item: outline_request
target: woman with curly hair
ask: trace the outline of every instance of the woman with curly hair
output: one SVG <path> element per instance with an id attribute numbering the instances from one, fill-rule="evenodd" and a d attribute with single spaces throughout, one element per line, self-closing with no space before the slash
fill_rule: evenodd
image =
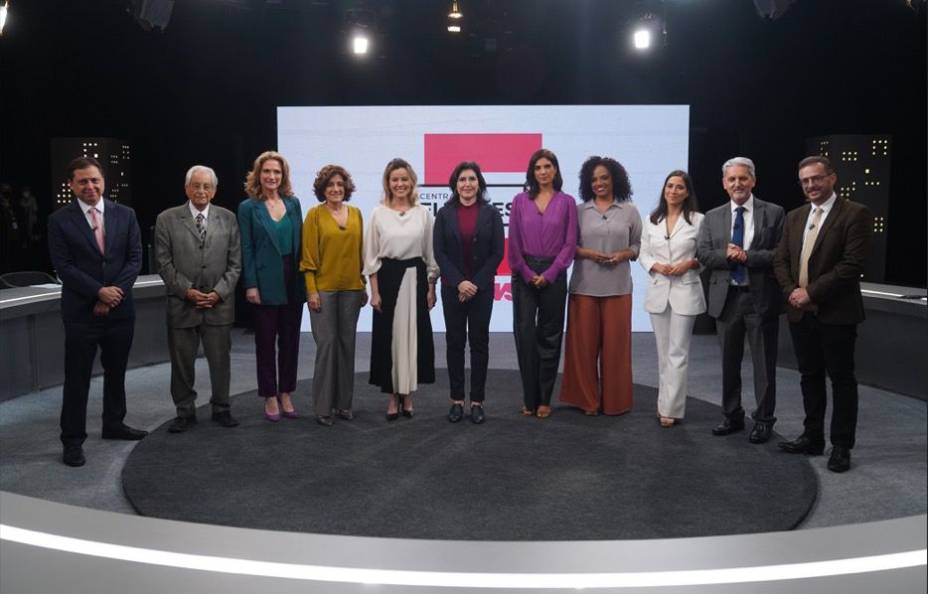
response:
<path id="1" fill-rule="evenodd" d="M 298 417 L 290 397 L 296 386 L 300 331 L 303 305 L 306 300 L 305 287 L 299 268 L 302 216 L 300 204 L 292 191 L 289 166 L 283 155 L 273 151 L 266 151 L 257 157 L 245 181 L 245 190 L 249 197 L 242 201 L 238 209 L 242 248 L 242 282 L 246 290 L 246 299 L 254 308 L 255 341 L 259 396 L 265 399 L 265 419 L 277 423 L 282 416 L 290 418 Z"/>
<path id="2" fill-rule="evenodd" d="M 304 274 L 312 334 L 316 347 L 312 393 L 317 424 L 328 426 L 333 425 L 333 415 L 345 420 L 353 419 L 352 408 L 356 330 L 360 309 L 368 301 L 363 274 L 363 220 L 360 210 L 347 204 L 355 188 L 350 174 L 340 165 L 327 165 L 318 172 L 314 182 L 314 193 L 321 204 L 308 211 L 302 230 L 302 254 L 300 269 Z"/>
<path id="3" fill-rule="evenodd" d="M 580 173 L 580 192 L 583 202 L 577 206 L 579 236 L 575 262 L 569 288 L 568 317 L 564 376 L 559 400 L 582 409 L 588 415 L 618 415 L 628 412 L 632 405 L 631 330 L 632 284 L 629 261 L 637 259 L 640 247 L 642 224 L 638 210 L 630 201 L 632 191 L 626 169 L 613 158 L 595 156 L 585 160 Z"/>

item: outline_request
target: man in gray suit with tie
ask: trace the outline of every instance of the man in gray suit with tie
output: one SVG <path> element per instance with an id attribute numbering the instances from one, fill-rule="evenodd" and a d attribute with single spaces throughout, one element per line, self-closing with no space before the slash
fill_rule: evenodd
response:
<path id="1" fill-rule="evenodd" d="M 230 332 L 234 319 L 234 293 L 241 269 L 241 244 L 236 216 L 228 210 L 211 203 L 218 185 L 217 176 L 211 168 L 198 165 L 189 169 L 186 175 L 185 189 L 188 200 L 185 204 L 165 210 L 157 218 L 155 232 L 155 255 L 159 272 L 167 289 L 167 315 L 169 346 L 172 366 L 171 391 L 178 414 L 168 429 L 172 433 L 181 433 L 196 425 L 194 378 L 196 355 L 201 342 L 208 362 L 212 392 L 212 420 L 223 427 L 236 427 L 239 423 L 230 414 Z"/>
<path id="2" fill-rule="evenodd" d="M 745 412 L 741 405 L 741 366 L 747 336 L 752 357 L 756 408 L 752 414 L 754 425 L 749 437 L 752 443 L 764 443 L 770 439 L 775 421 L 778 324 L 782 298 L 773 270 L 774 253 L 782 232 L 785 214 L 782 207 L 756 198 L 752 193 L 756 180 L 754 163 L 748 158 L 737 157 L 727 160 L 723 166 L 723 186 L 731 198 L 729 202 L 706 213 L 698 241 L 697 258 L 711 272 L 708 295 L 708 314 L 715 318 L 722 352 L 722 406 L 724 418 L 712 431 L 715 436 L 723 436 L 743 430 Z"/>

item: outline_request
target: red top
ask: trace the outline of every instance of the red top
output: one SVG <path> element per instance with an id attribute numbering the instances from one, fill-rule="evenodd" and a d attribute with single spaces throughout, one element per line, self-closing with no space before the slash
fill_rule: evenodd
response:
<path id="1" fill-rule="evenodd" d="M 473 245 L 479 211 L 478 203 L 476 201 L 469 206 L 465 206 L 459 203 L 457 210 L 457 217 L 461 240 L 461 249 L 464 269 L 463 272 L 467 280 L 473 280 Z"/>

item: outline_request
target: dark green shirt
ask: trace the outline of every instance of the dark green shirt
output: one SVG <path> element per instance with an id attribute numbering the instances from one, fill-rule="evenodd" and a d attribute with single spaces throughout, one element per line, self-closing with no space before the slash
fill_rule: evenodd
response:
<path id="1" fill-rule="evenodd" d="M 279 221 L 274 222 L 275 231 L 281 254 L 283 256 L 291 255 L 293 251 L 292 231 L 292 224 L 289 216 L 285 216 Z"/>

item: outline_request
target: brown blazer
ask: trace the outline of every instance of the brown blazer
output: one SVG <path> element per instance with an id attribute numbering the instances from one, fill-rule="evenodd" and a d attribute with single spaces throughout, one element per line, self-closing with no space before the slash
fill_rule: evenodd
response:
<path id="1" fill-rule="evenodd" d="M 816 305 L 818 319 L 824 324 L 857 324 L 864 320 L 864 309 L 860 289 L 860 279 L 869 250 L 873 224 L 871 213 L 864 205 L 838 197 L 817 237 L 809 262 L 809 282 L 807 289 L 812 303 Z M 799 263 L 805 227 L 811 208 L 809 203 L 788 213 L 783 233 L 774 257 L 774 269 L 778 282 L 787 298 L 798 285 Z M 804 312 L 788 305 L 787 315 L 790 322 L 799 322 Z"/>

